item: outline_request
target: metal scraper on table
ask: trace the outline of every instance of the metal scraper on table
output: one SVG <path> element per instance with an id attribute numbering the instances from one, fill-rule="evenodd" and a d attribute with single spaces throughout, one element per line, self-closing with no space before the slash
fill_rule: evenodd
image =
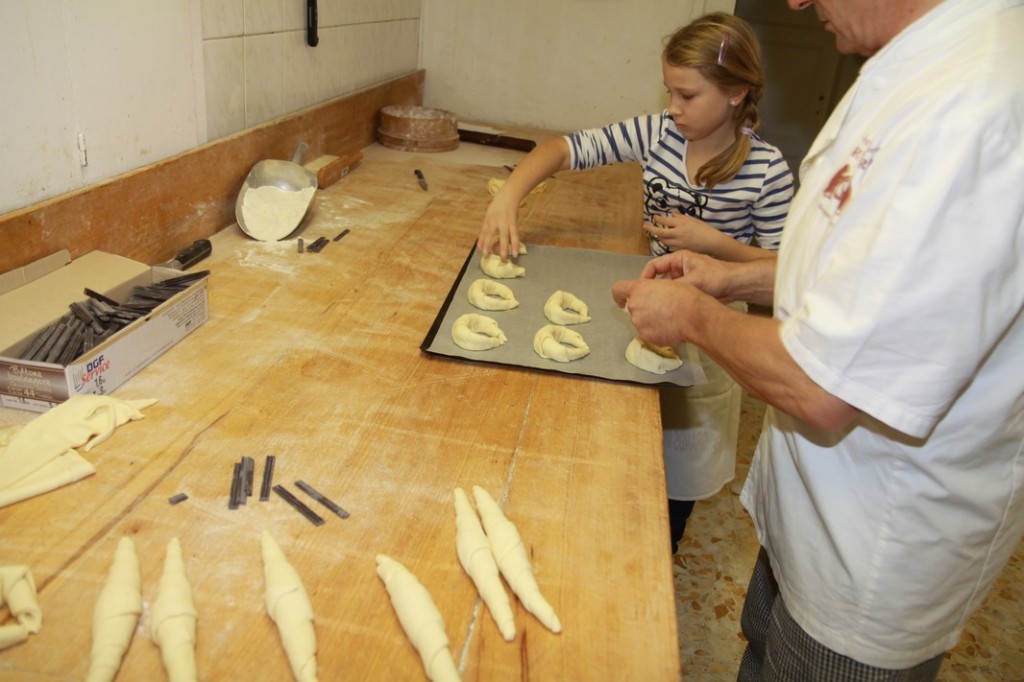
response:
<path id="1" fill-rule="evenodd" d="M 277 241 L 286 237 L 298 228 L 312 202 L 318 183 L 317 175 L 304 167 L 302 161 L 310 146 L 301 141 L 289 161 L 270 159 L 260 161 L 253 166 L 242 185 L 236 200 L 235 213 L 238 225 L 245 234 L 261 241 Z"/>

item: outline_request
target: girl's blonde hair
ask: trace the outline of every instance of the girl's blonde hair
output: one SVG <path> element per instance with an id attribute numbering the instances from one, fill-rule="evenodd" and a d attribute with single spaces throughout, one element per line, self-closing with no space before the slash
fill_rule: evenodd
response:
<path id="1" fill-rule="evenodd" d="M 746 88 L 748 92 L 736 109 L 733 120 L 736 140 L 730 147 L 701 167 L 695 179 L 696 183 L 710 189 L 717 184 L 730 180 L 738 173 L 750 151 L 750 140 L 745 130 L 758 131 L 761 123 L 758 105 L 763 95 L 763 73 L 759 43 L 750 26 L 740 18 L 724 13 L 711 13 L 697 19 L 678 30 L 666 39 L 663 58 L 670 66 L 695 68 L 707 80 L 725 92 Z"/>

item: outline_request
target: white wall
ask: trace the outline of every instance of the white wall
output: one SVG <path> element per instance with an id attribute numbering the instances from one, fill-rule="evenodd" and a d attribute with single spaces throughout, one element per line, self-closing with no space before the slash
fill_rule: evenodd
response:
<path id="1" fill-rule="evenodd" d="M 210 140 L 233 133 L 416 69 L 418 60 L 420 0 L 319 0 L 319 43 L 315 48 L 306 45 L 306 0 L 202 0 L 202 28 L 208 128 Z"/>
<path id="2" fill-rule="evenodd" d="M 72 190 L 165 157 L 197 144 L 205 130 L 201 89 L 201 69 L 197 68 L 198 0 L 168 0 L 157 3 L 132 0 L 34 0 L 30 2 L 0 1 L 0 174 L 0 212 Z"/>
<path id="3" fill-rule="evenodd" d="M 418 66 L 420 0 L 319 0 L 319 46 L 306 45 L 304 0 L 0 0 L 0 214 L 87 186 L 306 107 L 415 70 Z M 84 160 L 79 150 L 80 135 L 85 148 Z"/>
<path id="4" fill-rule="evenodd" d="M 659 61 L 662 38 L 690 19 L 710 10 L 732 11 L 734 0 L 459 0 L 319 0 L 320 44 L 314 49 L 305 44 L 305 0 L 0 0 L 0 214 L 102 181 L 275 118 L 422 67 L 427 70 L 425 104 L 455 111 L 460 119 L 568 130 L 607 123 L 664 107 Z"/>
<path id="5" fill-rule="evenodd" d="M 692 19 L 710 11 L 732 12 L 735 0 L 529 0 L 498 2 L 481 0 L 424 0 L 420 65 L 427 70 L 424 104 L 454 112 L 460 120 L 474 120 L 566 131 L 603 125 L 644 113 L 660 111 L 666 104 L 660 68 L 660 56 L 664 38 Z"/>

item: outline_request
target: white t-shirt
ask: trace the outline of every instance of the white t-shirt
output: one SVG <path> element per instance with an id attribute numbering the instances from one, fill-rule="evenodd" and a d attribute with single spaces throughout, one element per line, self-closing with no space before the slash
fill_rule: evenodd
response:
<path id="1" fill-rule="evenodd" d="M 1021 537 L 1024 526 L 1024 77 L 1024 0 L 945 0 L 872 57 L 817 139 L 801 169 L 802 184 L 784 231 L 777 274 L 775 303 L 785 349 L 815 382 L 864 413 L 842 432 L 819 432 L 783 413 L 772 411 L 742 496 L 768 552 L 786 604 L 795 619 L 816 641 L 871 666 L 907 668 L 951 648 Z"/>

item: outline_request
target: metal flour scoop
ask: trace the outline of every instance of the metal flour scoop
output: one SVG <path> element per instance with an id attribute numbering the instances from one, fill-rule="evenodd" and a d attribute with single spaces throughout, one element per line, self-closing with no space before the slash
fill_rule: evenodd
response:
<path id="1" fill-rule="evenodd" d="M 239 226 L 246 234 L 260 241 L 275 241 L 285 238 L 297 228 L 308 211 L 318 185 L 317 175 L 300 165 L 309 147 L 304 141 L 298 145 L 290 161 L 276 160 L 264 160 L 255 164 L 244 181 L 236 201 L 235 214 Z"/>

